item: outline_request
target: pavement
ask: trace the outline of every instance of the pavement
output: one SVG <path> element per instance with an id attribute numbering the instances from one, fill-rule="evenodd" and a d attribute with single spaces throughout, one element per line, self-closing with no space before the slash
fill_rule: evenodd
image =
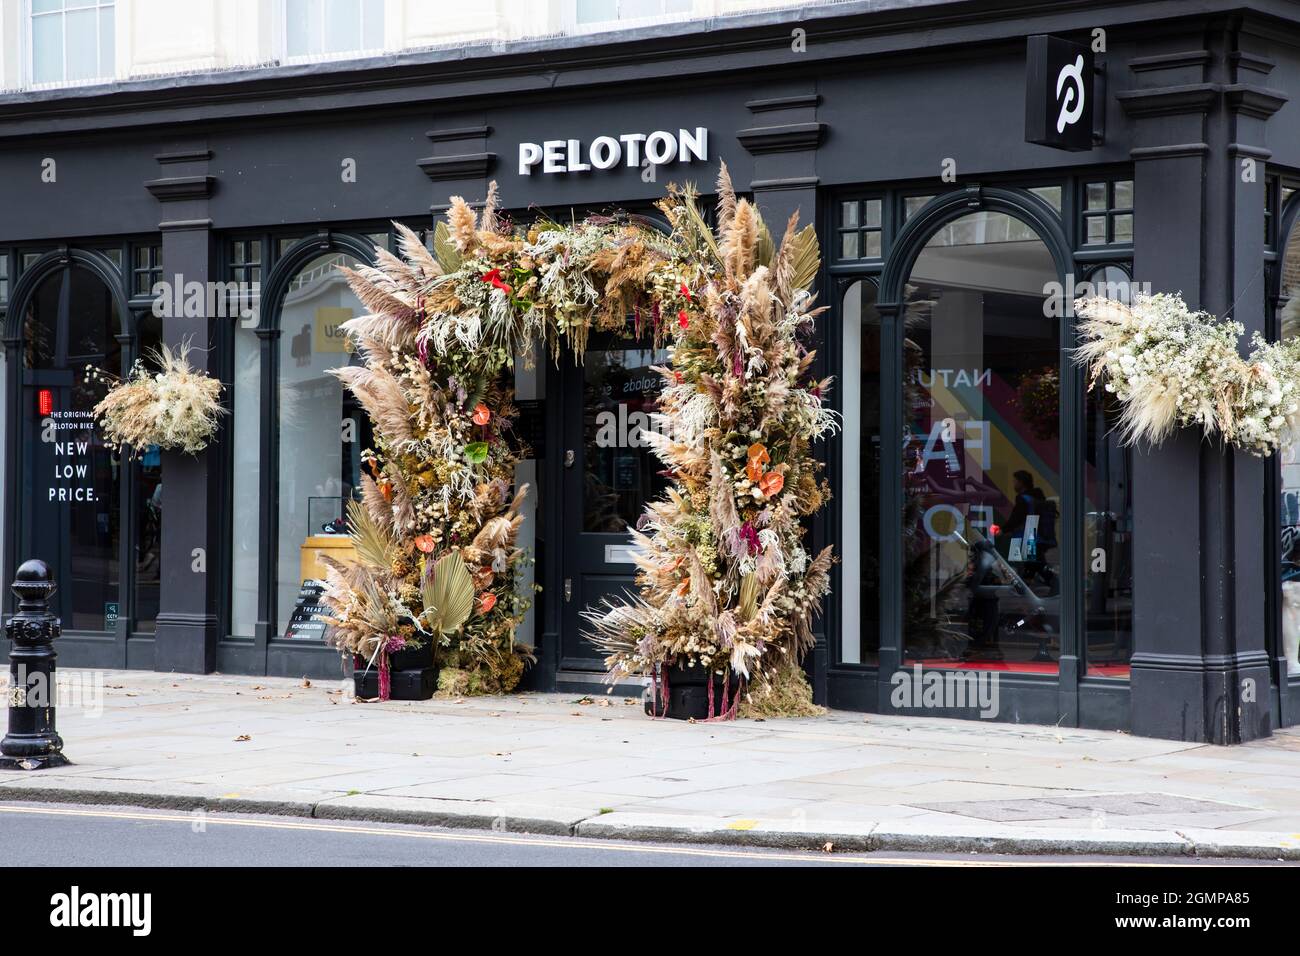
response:
<path id="1" fill-rule="evenodd" d="M 636 700 L 555 694 L 377 703 L 353 702 L 346 683 L 217 675 L 195 676 L 129 671 L 62 671 L 58 727 L 72 766 L 34 771 L 0 771 L 0 801 L 32 801 L 250 813 L 655 842 L 894 852 L 1155 856 L 1300 860 L 1300 732 L 1229 748 L 1141 738 L 1110 732 L 831 711 L 820 718 L 696 723 L 648 719 Z"/>

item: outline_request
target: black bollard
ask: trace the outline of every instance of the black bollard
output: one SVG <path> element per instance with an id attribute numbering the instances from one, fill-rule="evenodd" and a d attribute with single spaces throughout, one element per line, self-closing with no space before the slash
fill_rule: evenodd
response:
<path id="1" fill-rule="evenodd" d="M 8 732 L 0 743 L 0 769 L 32 770 L 65 765 L 71 763 L 62 752 L 63 742 L 55 729 L 56 671 L 53 641 L 61 632 L 61 621 L 49 610 L 49 600 L 57 588 L 45 563 L 34 559 L 21 564 L 11 588 L 19 601 L 17 614 L 6 624 L 6 634 L 11 642 L 8 720 Z"/>

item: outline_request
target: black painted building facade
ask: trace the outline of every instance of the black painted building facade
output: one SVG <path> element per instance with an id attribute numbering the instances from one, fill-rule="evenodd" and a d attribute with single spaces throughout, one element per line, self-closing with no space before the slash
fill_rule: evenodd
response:
<path id="1" fill-rule="evenodd" d="M 1300 722 L 1300 671 L 1287 598 L 1297 514 L 1291 458 L 1259 460 L 1182 433 L 1159 450 L 1123 449 L 1113 437 L 1113 411 L 1071 362 L 1073 290 L 1181 292 L 1189 303 L 1276 338 L 1300 299 L 1300 123 L 1300 7 L 1286 0 L 871 2 L 626 33 L 127 84 L 0 98 L 0 280 L 4 294 L 4 573 L 31 555 L 49 560 L 61 582 L 62 665 L 338 677 L 347 665 L 318 638 L 285 636 L 296 600 L 355 481 L 367 423 L 324 369 L 353 360 L 336 326 L 359 309 L 333 269 L 391 243 L 391 220 L 426 231 L 454 193 L 481 202 L 492 179 L 519 218 L 535 207 L 565 215 L 619 208 L 646 213 L 670 180 L 712 188 L 721 159 L 775 229 L 795 210 L 818 226 L 824 257 L 818 354 L 845 427 L 824 449 L 835 500 L 810 530 L 815 545 L 834 543 L 841 559 L 809 667 L 818 699 L 834 707 L 1130 730 L 1143 735 L 1232 743 Z M 584 366 L 545 360 L 516 374 L 538 456 L 520 468 L 535 489 L 528 530 L 541 592 L 525 634 L 539 658 L 527 679 L 534 688 L 595 689 L 601 664 L 579 633 L 578 611 L 631 580 L 624 529 L 660 485 L 638 433 L 653 409 L 653 346 L 632 337 L 595 343 Z M 122 373 L 153 344 L 199 345 L 190 359 L 224 381 L 230 411 L 217 442 L 197 457 L 148 450 L 127 460 L 107 449 L 85 416 L 95 397 L 85 366 Z M 1080 86 L 1094 107 L 1092 147 L 1072 152 L 1026 142 L 1027 37 L 1052 34 L 1092 51 L 1097 70 Z M 996 677 L 996 711 L 924 691 L 932 673 Z"/>

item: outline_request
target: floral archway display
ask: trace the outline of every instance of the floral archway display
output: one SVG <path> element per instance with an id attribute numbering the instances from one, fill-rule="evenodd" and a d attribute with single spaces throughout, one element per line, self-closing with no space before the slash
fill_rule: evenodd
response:
<path id="1" fill-rule="evenodd" d="M 707 226 L 691 190 L 671 187 L 659 205 L 671 228 L 666 235 L 632 216 L 596 217 L 566 225 L 546 219 L 515 227 L 498 214 L 495 183 L 479 216 L 458 196 L 434 232 L 433 253 L 399 224 L 401 258 L 379 249 L 377 266 L 343 270 L 369 314 L 344 323 L 365 363 L 334 371 L 368 411 L 377 437 L 350 521 L 357 559 L 330 563 L 327 595 L 335 645 L 381 670 L 381 695 L 389 656 L 418 644 L 434 646 L 444 693 L 503 692 L 514 689 L 532 652 L 514 639 L 529 600 L 517 593 L 516 574 L 526 557 L 516 545 L 524 489 L 513 489 L 514 465 L 523 452 L 511 429 L 515 414 L 505 372 L 541 338 L 557 360 L 566 348 L 580 361 L 591 331 L 634 329 L 671 348 L 655 425 L 644 434 L 666 469 L 670 487 L 640 518 L 635 535 L 638 596 L 587 611 L 591 639 L 604 651 L 611 676 L 653 675 L 659 700 L 668 701 L 667 675 L 691 671 L 708 697 L 708 716 L 734 717 L 741 705 L 807 712 L 812 702 L 798 665 L 812 643 L 811 619 L 829 589 L 830 547 L 813 556 L 804 547 L 803 524 L 830 496 L 810 446 L 837 426 L 824 400 L 831 381 L 812 377 L 813 354 L 806 346 L 817 310 L 810 289 L 821 265 L 815 231 L 791 217 L 778 247 L 752 203 L 736 197 L 724 165 L 720 174 L 716 229 Z"/>

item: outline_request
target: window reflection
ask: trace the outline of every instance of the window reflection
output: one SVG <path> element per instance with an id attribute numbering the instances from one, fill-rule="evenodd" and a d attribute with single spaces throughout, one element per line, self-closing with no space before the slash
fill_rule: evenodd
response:
<path id="1" fill-rule="evenodd" d="M 316 556 L 322 550 L 341 545 L 346 507 L 359 482 L 359 456 L 369 438 L 343 423 L 355 414 L 355 406 L 340 382 L 327 370 L 351 364 L 355 359 L 341 324 L 364 311 L 337 266 L 357 267 L 357 259 L 342 253 L 327 253 L 308 262 L 291 280 L 280 311 L 279 428 L 279 554 L 278 635 L 284 634 L 303 580 L 316 579 L 323 573 Z M 340 540 L 320 540 L 326 536 L 340 536 Z"/>
<path id="2" fill-rule="evenodd" d="M 841 537 L 841 661 L 847 663 L 877 663 L 879 647 L 879 525 L 881 422 L 880 411 L 881 335 L 880 317 L 876 308 L 877 290 L 873 282 L 856 281 L 846 290 L 842 303 L 843 353 L 845 357 L 845 373 L 840 391 L 843 411 L 842 450 L 842 482 L 845 492 L 842 497 L 843 533 Z"/>
<path id="3" fill-rule="evenodd" d="M 913 267 L 906 295 L 904 363 L 904 657 L 930 666 L 1056 672 L 1059 649 L 1060 401 L 1059 319 L 1048 316 L 1044 298 L 1059 275 L 1049 250 L 1028 225 L 1001 213 L 975 212 L 944 226 L 932 237 Z"/>
<path id="4" fill-rule="evenodd" d="M 1085 398 L 1084 526 L 1083 541 L 1084 596 L 1086 643 L 1084 654 L 1086 672 L 1093 676 L 1128 677 L 1133 644 L 1133 539 L 1132 450 L 1120 443 L 1118 431 L 1119 410 L 1116 398 L 1099 387 L 1088 391 Z M 1119 266 L 1104 266 L 1088 276 L 1096 294 L 1126 302 L 1131 299 L 1130 276 Z"/>

